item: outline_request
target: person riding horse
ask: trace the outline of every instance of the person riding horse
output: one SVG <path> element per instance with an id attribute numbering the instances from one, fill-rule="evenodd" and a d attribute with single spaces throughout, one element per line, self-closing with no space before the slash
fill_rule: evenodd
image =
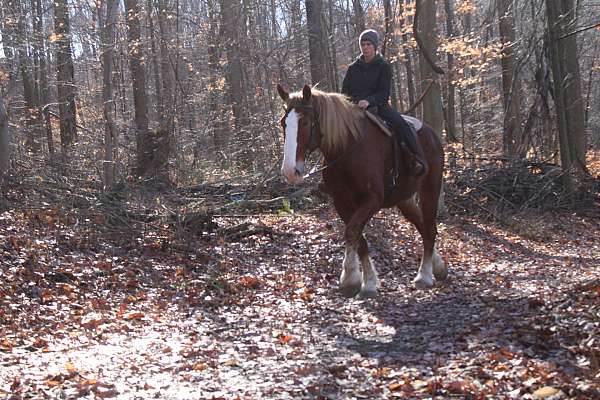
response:
<path id="1" fill-rule="evenodd" d="M 389 98 L 392 79 L 392 70 L 389 64 L 377 50 L 379 39 L 378 33 L 374 30 L 369 29 L 362 32 L 359 38 L 361 53 L 354 62 L 350 64 L 343 79 L 342 92 L 361 108 L 376 114 L 387 123 L 395 135 L 402 149 L 410 175 L 420 177 L 426 173 L 426 164 L 424 160 L 423 150 L 416 140 L 416 133 L 410 124 L 405 121 L 401 114 L 389 105 Z"/>

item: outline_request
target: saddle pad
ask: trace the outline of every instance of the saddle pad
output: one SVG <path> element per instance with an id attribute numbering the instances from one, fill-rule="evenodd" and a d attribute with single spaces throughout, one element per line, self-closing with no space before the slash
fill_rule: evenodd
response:
<path id="1" fill-rule="evenodd" d="M 367 117 L 379 127 L 387 136 L 392 137 L 392 133 L 389 128 L 387 124 L 381 118 L 374 114 L 366 110 Z M 423 126 L 423 122 L 418 119 L 411 116 L 406 115 L 402 115 L 403 119 L 414 128 L 417 133 Z"/>

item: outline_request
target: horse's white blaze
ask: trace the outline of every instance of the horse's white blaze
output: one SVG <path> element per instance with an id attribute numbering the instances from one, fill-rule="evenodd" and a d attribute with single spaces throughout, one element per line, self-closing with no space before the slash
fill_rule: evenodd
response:
<path id="1" fill-rule="evenodd" d="M 295 110 L 291 110 L 288 114 L 285 121 L 285 132 L 284 153 L 284 157 L 281 171 L 284 177 L 290 182 L 294 180 L 296 173 L 296 163 L 297 139 L 299 115 Z"/>

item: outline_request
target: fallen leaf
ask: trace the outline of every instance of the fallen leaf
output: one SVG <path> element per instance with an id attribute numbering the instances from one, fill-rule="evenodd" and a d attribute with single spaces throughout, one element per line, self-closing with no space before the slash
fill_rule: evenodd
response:
<path id="1" fill-rule="evenodd" d="M 539 399 L 544 399 L 555 395 L 559 393 L 559 390 L 555 388 L 549 386 L 545 386 L 545 387 L 540 388 L 533 392 L 533 394 L 534 398 Z"/>

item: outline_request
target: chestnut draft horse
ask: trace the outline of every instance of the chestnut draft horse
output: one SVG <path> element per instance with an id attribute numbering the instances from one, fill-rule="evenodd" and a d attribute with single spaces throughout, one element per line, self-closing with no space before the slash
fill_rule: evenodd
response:
<path id="1" fill-rule="evenodd" d="M 332 196 L 336 211 L 345 223 L 345 254 L 340 281 L 340 292 L 348 298 L 358 294 L 362 297 L 376 297 L 379 283 L 376 270 L 370 257 L 363 230 L 368 221 L 382 208 L 396 206 L 407 219 L 416 226 L 423 240 L 423 257 L 414 283 L 416 287 L 425 288 L 433 285 L 434 279 L 443 280 L 447 278 L 447 269 L 435 246 L 437 207 L 441 187 L 444 155 L 440 141 L 434 131 L 414 118 L 406 120 L 416 125 L 418 140 L 423 149 L 427 166 L 427 173 L 417 179 L 409 175 L 404 168 L 399 168 L 399 173 L 395 180 L 395 186 L 391 187 L 394 159 L 392 139 L 358 107 L 339 94 L 322 92 L 305 85 L 302 91 L 291 94 L 278 84 L 278 93 L 286 104 L 286 111 L 281 121 L 285 136 L 282 173 L 287 183 L 296 184 L 303 179 L 305 158 L 312 150 L 320 149 L 324 157 L 323 181 L 327 192 Z M 415 200 L 415 194 L 419 194 L 419 206 Z"/>

